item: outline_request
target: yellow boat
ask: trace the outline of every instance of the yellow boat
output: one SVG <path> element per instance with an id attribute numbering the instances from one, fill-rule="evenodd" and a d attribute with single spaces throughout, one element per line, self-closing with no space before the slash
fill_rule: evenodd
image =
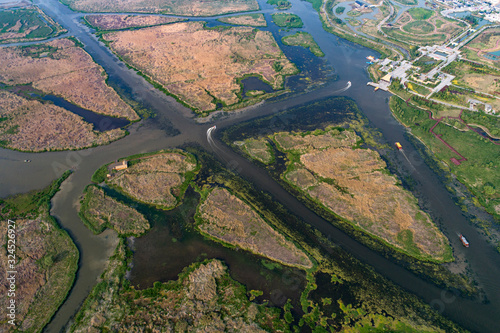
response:
<path id="1" fill-rule="evenodd" d="M 396 147 L 400 150 L 402 150 L 402 146 L 399 142 L 395 142 Z"/>

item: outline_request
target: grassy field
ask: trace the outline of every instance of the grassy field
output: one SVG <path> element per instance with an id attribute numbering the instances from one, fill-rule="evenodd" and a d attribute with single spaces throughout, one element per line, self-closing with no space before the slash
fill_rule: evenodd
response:
<path id="1" fill-rule="evenodd" d="M 408 12 L 414 20 L 426 20 L 430 18 L 434 15 L 434 11 L 428 9 L 422 8 L 410 8 L 408 11 Z"/>
<path id="2" fill-rule="evenodd" d="M 428 56 L 424 56 L 419 59 L 412 64 L 415 66 L 420 67 L 420 73 L 427 73 L 440 64 L 443 61 L 438 61 Z"/>
<path id="3" fill-rule="evenodd" d="M 415 92 L 424 96 L 426 96 L 431 93 L 431 90 L 421 85 L 415 83 L 409 82 L 407 84 L 408 89 L 409 89 Z"/>
<path id="4" fill-rule="evenodd" d="M 418 1 L 416 0 L 393 0 L 404 5 L 417 5 L 418 3 Z"/>
<path id="5" fill-rule="evenodd" d="M 0 268 L 3 272 L 15 270 L 16 274 L 16 331 L 29 332 L 40 332 L 53 316 L 65 299 L 71 288 L 77 271 L 79 254 L 77 249 L 68 233 L 60 227 L 56 221 L 49 213 L 51 199 L 59 189 L 62 182 L 70 175 L 67 171 L 61 178 L 55 181 L 47 188 L 7 198 L 0 201 L 0 230 L 5 237 L 1 237 L 0 244 L 4 250 L 0 254 Z M 2 307 L 6 308 L 10 299 L 7 292 L 9 288 L 7 283 L 3 283 L 0 287 L 0 303 Z M 11 242 L 7 243 L 8 230 L 16 230 L 16 247 L 14 251 L 9 250 Z M 7 311 L 2 322 L 2 327 L 5 331 L 14 332 L 9 329 Z M 7 266 L 8 260 L 7 255 L 15 255 L 15 269 Z M 14 220 L 15 224 L 8 227 L 8 219 Z"/>
<path id="6" fill-rule="evenodd" d="M 297 32 L 295 34 L 283 37 L 282 40 L 283 44 L 288 45 L 301 46 L 307 48 L 315 55 L 323 58 L 324 54 L 313 38 L 309 33 L 303 32 Z"/>
<path id="7" fill-rule="evenodd" d="M 486 29 L 480 34 L 474 38 L 461 49 L 468 59 L 492 66 L 500 68 L 500 58 L 487 57 L 487 53 L 496 51 L 500 49 L 500 40 L 499 36 L 500 32 L 500 28 L 494 28 Z"/>
<path id="8" fill-rule="evenodd" d="M 10 43 L 20 41 L 28 41 L 41 40 L 56 36 L 64 32 L 65 30 L 39 9 L 34 7 L 0 11 L 0 43 Z"/>
<path id="9" fill-rule="evenodd" d="M 301 28 L 303 25 L 303 23 L 299 16 L 295 15 L 296 14 L 281 13 L 277 13 L 272 15 L 272 18 L 275 24 L 281 27 L 294 28 Z"/>
<path id="10" fill-rule="evenodd" d="M 434 26 L 431 24 L 425 21 L 421 20 L 416 20 L 418 21 L 413 21 L 403 26 L 403 30 L 410 33 L 415 34 L 428 34 L 434 30 Z"/>
<path id="11" fill-rule="evenodd" d="M 269 144 L 266 140 L 259 140 L 251 138 L 245 140 L 240 143 L 244 150 L 248 155 L 249 157 L 258 161 L 265 164 L 268 164 L 272 162 L 274 158 L 273 151 Z"/>
<path id="12" fill-rule="evenodd" d="M 237 25 L 251 26 L 258 27 L 263 27 L 267 26 L 267 23 L 265 19 L 263 14 L 244 14 L 246 15 L 241 15 L 224 17 L 217 19 L 217 20 L 221 22 L 226 23 Z"/>
<path id="13" fill-rule="evenodd" d="M 443 72 L 445 72 L 456 76 L 452 84 L 472 89 L 476 91 L 485 92 L 490 94 L 500 96 L 500 69 L 496 69 L 482 64 L 479 64 L 462 59 L 462 60 L 455 61 L 443 68 Z"/>
<path id="14" fill-rule="evenodd" d="M 460 182 L 467 186 L 476 197 L 478 202 L 482 205 L 500 221 L 500 179 L 497 175 L 500 171 L 498 166 L 499 152 L 498 146 L 473 131 L 466 129 L 455 120 L 451 120 L 449 125 L 442 122 L 433 130 L 443 139 L 468 160 L 456 165 L 449 160 L 453 158 L 460 158 L 448 148 L 428 130 L 437 122 L 429 118 L 427 112 L 408 105 L 398 98 L 392 97 L 390 103 L 391 109 L 396 117 L 405 125 L 411 128 L 413 134 L 425 143 L 438 159 L 446 164 L 449 171 L 455 174 Z M 494 129 L 498 124 L 498 118 L 474 112 L 466 112 L 462 119 L 467 123 L 478 123 L 490 129 Z"/>

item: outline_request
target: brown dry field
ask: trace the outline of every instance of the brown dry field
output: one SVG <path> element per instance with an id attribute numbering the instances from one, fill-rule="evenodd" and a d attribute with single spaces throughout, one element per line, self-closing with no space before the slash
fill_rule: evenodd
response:
<path id="1" fill-rule="evenodd" d="M 461 80 L 463 81 L 470 87 L 477 91 L 485 92 L 491 94 L 496 95 L 500 95 L 500 76 L 493 75 L 489 74 L 465 74 Z"/>
<path id="2" fill-rule="evenodd" d="M 32 84 L 33 87 L 46 93 L 60 96 L 69 101 L 91 111 L 102 114 L 119 117 L 124 117 L 130 120 L 136 120 L 140 118 L 131 107 L 125 103 L 113 89 L 107 85 L 105 81 L 107 77 L 103 69 L 92 60 L 91 56 L 69 39 L 61 39 L 26 48 L 16 47 L 0 48 L 0 82 L 10 85 Z M 46 51 L 43 57 L 37 56 L 41 50 Z"/>
<path id="3" fill-rule="evenodd" d="M 129 196 L 139 201 L 149 204 L 157 206 L 163 209 L 170 209 L 176 206 L 180 195 L 179 189 L 185 180 L 184 173 L 195 169 L 196 165 L 185 156 L 177 153 L 167 153 L 160 155 L 156 155 L 149 157 L 141 158 L 138 163 L 131 166 L 127 169 L 117 172 L 107 182 L 116 187 Z"/>
<path id="4" fill-rule="evenodd" d="M 310 134 L 302 136 L 300 133 L 295 133 L 281 132 L 273 135 L 273 139 L 277 143 L 280 150 L 288 151 L 289 150 L 300 152 L 310 151 L 312 149 L 318 149 L 320 150 L 328 148 L 351 147 L 360 139 L 353 131 L 346 130 L 341 132 L 336 129 L 328 127 L 323 134 L 319 135 Z"/>
<path id="5" fill-rule="evenodd" d="M 285 174 L 287 180 L 301 189 L 340 216 L 350 221 L 359 227 L 408 253 L 419 254 L 424 257 L 439 260 L 447 259 L 448 243 L 446 238 L 433 223 L 429 216 L 418 207 L 417 201 L 412 194 L 399 186 L 396 177 L 387 173 L 385 163 L 377 152 L 369 149 L 353 149 L 348 146 L 338 147 L 339 140 L 334 138 L 331 146 L 325 143 L 332 137 L 329 133 L 323 135 L 306 137 L 321 143 L 315 147 L 311 145 L 304 149 L 304 139 L 298 134 L 288 135 L 280 133 L 275 136 L 277 142 L 284 142 L 289 151 L 301 152 L 300 162 L 293 165 L 291 170 Z M 402 240 L 409 230 L 414 241 Z M 348 136 L 348 131 L 344 131 L 339 135 Z"/>
<path id="6" fill-rule="evenodd" d="M 80 149 L 109 143 L 124 136 L 125 132 L 121 128 L 101 133 L 92 131 L 93 126 L 71 112 L 52 104 L 44 103 L 34 100 L 29 100 L 9 92 L 0 90 L 0 118 L 7 118 L 0 122 L 0 140 L 6 147 L 23 151 L 33 151 L 38 152 L 48 150 Z"/>
<path id="7" fill-rule="evenodd" d="M 267 23 L 265 19 L 263 14 L 251 14 L 247 15 L 242 15 L 227 17 L 225 17 L 218 19 L 219 21 L 236 25 L 243 25 L 250 26 L 263 27 L 267 26 Z"/>
<path id="8" fill-rule="evenodd" d="M 106 195 L 102 189 L 96 186 L 89 186 L 84 197 L 88 198 L 87 208 L 80 212 L 84 213 L 85 218 L 91 222 L 96 230 L 100 230 L 102 226 L 108 224 L 120 234 L 128 234 L 141 235 L 150 228 L 149 223 L 145 217 L 136 210 Z"/>
<path id="9" fill-rule="evenodd" d="M 28 219 L 15 219 L 16 235 L 16 247 L 15 282 L 16 286 L 15 297 L 16 311 L 15 326 L 7 325 L 7 310 L 3 311 L 4 318 L 0 327 L 0 332 L 41 332 L 46 323 L 57 309 L 55 305 L 59 302 L 63 302 L 71 286 L 77 266 L 78 256 L 78 251 L 67 233 L 55 227 L 48 219 L 48 209 L 41 208 L 39 216 Z M 0 245 L 3 249 L 0 253 L 0 271 L 3 281 L 0 285 L 0 305 L 2 309 L 6 309 L 11 298 L 8 295 L 9 285 L 6 280 L 7 272 L 13 270 L 8 265 L 8 259 L 7 244 L 7 220 L 2 218 L 0 226 L 0 231 L 3 235 L 0 240 Z"/>
<path id="10" fill-rule="evenodd" d="M 197 110 L 206 111 L 215 109 L 214 97 L 229 105 L 239 103 L 239 98 L 236 93 L 241 89 L 236 79 L 248 74 L 260 75 L 276 89 L 282 88 L 285 76 L 296 72 L 296 68 L 280 50 L 271 33 L 248 27 L 233 27 L 226 29 L 203 29 L 203 22 L 185 22 L 130 31 L 121 31 L 104 34 L 103 37 L 110 42 L 110 47 L 128 63 L 162 85 L 170 92 Z M 278 62 L 284 67 L 278 74 L 273 68 L 274 62 Z"/>
<path id="11" fill-rule="evenodd" d="M 183 19 L 170 17 L 154 16 L 128 15 L 115 15 L 91 15 L 85 16 L 85 20 L 86 20 L 93 26 L 101 30 L 118 30 L 130 28 L 135 27 L 142 27 L 159 25 L 172 23 L 184 20 Z"/>
<path id="12" fill-rule="evenodd" d="M 64 3 L 67 4 L 74 10 L 86 12 L 130 12 L 153 13 L 160 13 L 193 16 L 209 16 L 246 11 L 258 10 L 259 6 L 256 0 L 60 0 Z"/>
<path id="13" fill-rule="evenodd" d="M 201 231 L 224 242 L 228 243 L 287 265 L 296 266 L 303 268 L 308 268 L 312 267 L 312 263 L 305 253 L 299 249 L 282 235 L 275 230 L 248 205 L 225 189 L 219 188 L 214 188 L 210 193 L 207 198 L 200 206 L 199 211 L 202 222 L 198 226 Z"/>

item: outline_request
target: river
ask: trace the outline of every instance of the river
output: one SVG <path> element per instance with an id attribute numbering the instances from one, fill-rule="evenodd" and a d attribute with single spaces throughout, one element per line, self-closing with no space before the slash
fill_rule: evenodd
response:
<path id="1" fill-rule="evenodd" d="M 438 308 L 446 316 L 474 331 L 496 332 L 500 321 L 500 256 L 470 222 L 466 219 L 441 181 L 424 162 L 405 136 L 406 130 L 392 116 L 387 104 L 389 93 L 375 92 L 365 84 L 369 81 L 365 68 L 367 55 L 377 55 L 373 51 L 336 37 L 324 31 L 318 16 L 309 3 L 292 0 L 293 7 L 290 11 L 300 16 L 305 24 L 303 30 L 311 33 L 325 54 L 325 60 L 334 66 L 339 81 L 329 83 L 318 89 L 293 96 L 277 102 L 267 102 L 217 122 L 217 129 L 230 126 L 241 121 L 272 113 L 336 94 L 349 81 L 353 82 L 351 88 L 338 94 L 352 98 L 389 143 L 397 141 L 402 144 L 409 159 L 396 154 L 393 162 L 414 179 L 419 200 L 439 224 L 440 228 L 449 238 L 455 254 L 465 257 L 490 303 L 451 297 L 442 291 L 354 240 L 312 212 L 275 182 L 266 172 L 235 153 L 221 142 L 217 141 L 224 162 L 243 177 L 270 194 L 292 212 L 314 226 L 355 257 L 372 266 L 379 273 Z M 118 60 L 109 50 L 92 35 L 90 29 L 79 22 L 82 14 L 73 12 L 56 0 L 35 0 L 45 11 L 85 45 L 85 49 L 108 73 L 111 82 L 152 108 L 159 116 L 129 126 L 130 135 L 109 145 L 80 151 L 64 152 L 52 152 L 33 154 L 0 149 L 0 168 L 2 172 L 0 197 L 46 186 L 68 168 L 72 168 L 74 172 L 53 199 L 52 213 L 73 238 L 81 253 L 77 278 L 69 296 L 47 327 L 45 332 L 58 332 L 66 326 L 104 269 L 105 261 L 116 242 L 116 236 L 110 232 L 95 236 L 80 222 L 75 205 L 94 171 L 103 164 L 128 155 L 194 143 L 210 151 L 210 147 L 206 141 L 206 129 L 212 125 L 196 123 L 191 111 L 157 90 Z M 464 233 L 472 245 L 464 250 L 456 234 Z M 268 18 L 269 6 L 259 0 Z M 280 32 L 276 29 L 270 28 L 276 38 Z M 32 163 L 21 163 L 25 159 L 31 159 Z"/>

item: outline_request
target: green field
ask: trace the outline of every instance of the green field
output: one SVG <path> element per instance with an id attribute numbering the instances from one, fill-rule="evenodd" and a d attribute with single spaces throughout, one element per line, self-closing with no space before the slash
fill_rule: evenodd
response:
<path id="1" fill-rule="evenodd" d="M 434 15 L 434 12 L 431 10 L 423 8 L 410 8 L 408 11 L 414 20 L 426 20 L 430 18 Z"/>
<path id="2" fill-rule="evenodd" d="M 341 6 L 337 7 L 335 10 L 336 14 L 340 15 L 344 13 L 345 9 L 345 7 Z"/>
<path id="3" fill-rule="evenodd" d="M 267 0 L 267 4 L 269 4 L 275 6 L 277 9 L 282 10 L 288 9 L 292 6 L 290 2 L 286 0 Z"/>
<path id="4" fill-rule="evenodd" d="M 407 33 L 403 32 L 397 28 L 390 28 L 382 27 L 382 29 L 386 34 L 399 40 L 399 41 L 416 43 L 422 45 L 428 45 L 440 43 L 444 42 L 446 39 L 446 35 L 441 33 L 437 34 L 423 35 L 408 35 Z"/>
<path id="5" fill-rule="evenodd" d="M 301 28 L 303 25 L 303 23 L 299 16 L 295 15 L 296 14 L 281 13 L 277 13 L 272 15 L 272 18 L 275 24 L 280 27 L 295 28 Z"/>
<path id="6" fill-rule="evenodd" d="M 428 34 L 434 31 L 434 29 L 433 25 L 426 21 L 420 20 L 416 20 L 418 21 L 413 21 L 405 25 L 402 29 L 409 33 L 418 34 Z"/>
<path id="7" fill-rule="evenodd" d="M 34 8 L 22 8 L 24 9 L 19 9 L 4 11 L 0 11 L 0 43 L 5 43 L 23 40 L 39 40 L 48 38 L 57 35 L 61 30 L 54 24 L 48 22 L 52 20 Z"/>
<path id="8" fill-rule="evenodd" d="M 307 48 L 315 55 L 323 58 L 324 54 L 313 38 L 309 33 L 303 32 L 297 32 L 295 34 L 283 37 L 282 40 L 283 44 L 287 45 L 300 46 Z"/>
<path id="9" fill-rule="evenodd" d="M 427 73 L 442 62 L 443 61 L 438 61 L 430 57 L 427 56 L 423 56 L 412 64 L 415 66 L 420 67 L 420 73 Z"/>
<path id="10" fill-rule="evenodd" d="M 468 187 L 472 193 L 477 199 L 477 203 L 483 206 L 500 221 L 500 187 L 499 166 L 498 162 L 500 157 L 498 146 L 475 132 L 467 129 L 458 120 L 450 119 L 439 123 L 433 131 L 467 159 L 459 165 L 452 164 L 450 158 L 461 158 L 448 148 L 428 130 L 437 122 L 429 118 L 427 112 L 408 105 L 400 98 L 392 97 L 390 103 L 391 110 L 398 119 L 405 125 L 410 127 L 412 134 L 424 142 L 427 147 L 431 150 L 437 159 L 445 163 L 449 171 L 456 175 L 458 180 Z M 464 112 L 462 119 L 469 124 L 476 123 L 492 129 L 499 125 L 498 118 L 475 112 Z"/>
<path id="11" fill-rule="evenodd" d="M 393 0 L 404 5 L 417 5 L 418 3 L 418 1 L 416 0 Z"/>

